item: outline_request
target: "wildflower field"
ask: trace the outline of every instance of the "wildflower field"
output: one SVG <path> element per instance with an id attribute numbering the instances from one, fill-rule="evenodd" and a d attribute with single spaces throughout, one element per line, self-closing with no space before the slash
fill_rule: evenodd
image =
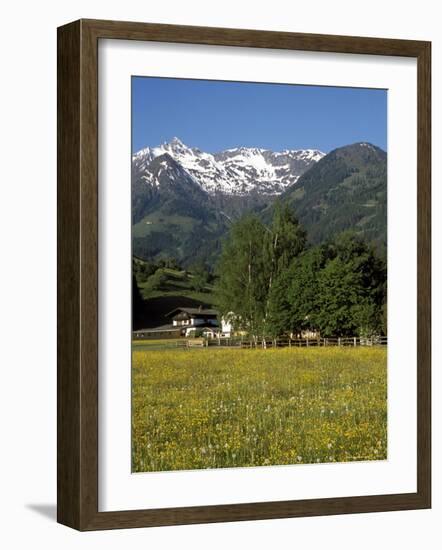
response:
<path id="1" fill-rule="evenodd" d="M 387 459 L 387 348 L 291 348 L 266 350 L 216 349 L 146 351 L 134 346 L 132 373 L 132 470 L 136 472 L 312 463 Z"/>

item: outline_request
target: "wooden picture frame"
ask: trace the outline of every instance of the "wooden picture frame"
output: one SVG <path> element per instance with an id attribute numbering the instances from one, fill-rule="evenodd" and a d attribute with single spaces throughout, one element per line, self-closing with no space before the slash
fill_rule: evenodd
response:
<path id="1" fill-rule="evenodd" d="M 80 20 L 58 28 L 58 461 L 58 522 L 79 530 L 91 530 L 263 519 L 429 508 L 431 504 L 430 333 L 431 284 L 430 277 L 431 91 L 431 46 L 430 42 L 371 38 L 228 29 L 94 20 Z M 418 168 L 417 172 L 418 190 L 417 202 L 418 220 L 417 251 L 418 278 L 417 359 L 417 493 L 409 493 L 222 505 L 106 512 L 98 512 L 98 188 L 98 43 L 100 39 L 131 40 L 291 50 L 412 57 L 417 59 L 418 75 Z"/>

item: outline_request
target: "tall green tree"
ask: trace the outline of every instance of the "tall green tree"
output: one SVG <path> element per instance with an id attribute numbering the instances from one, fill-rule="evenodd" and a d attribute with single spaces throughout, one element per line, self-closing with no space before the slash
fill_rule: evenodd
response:
<path id="1" fill-rule="evenodd" d="M 355 308 L 359 307 L 364 300 L 364 289 L 361 283 L 361 274 L 353 270 L 350 264 L 345 262 L 342 258 L 337 257 L 327 263 L 325 267 L 319 274 L 318 297 L 318 308 L 316 318 L 318 327 L 324 336 L 334 336 L 353 335 L 357 327 L 356 316 L 357 312 Z"/>
<path id="2" fill-rule="evenodd" d="M 318 275 L 328 259 L 328 249 L 322 245 L 307 250 L 292 260 L 288 268 L 280 273 L 272 289 L 270 318 L 272 335 L 276 337 L 283 334 L 293 333 L 297 334 L 306 329 L 315 329 L 317 325 L 318 299 Z"/>
<path id="3" fill-rule="evenodd" d="M 278 328 L 285 320 L 284 312 L 280 303 L 283 298 L 284 289 L 282 284 L 285 280 L 284 275 L 292 262 L 304 249 L 306 244 L 306 232 L 300 225 L 292 210 L 285 204 L 275 201 L 272 224 L 266 235 L 266 264 L 268 268 L 267 300 L 265 308 L 264 327 L 264 333 L 275 337 Z"/>
<path id="4" fill-rule="evenodd" d="M 268 267 L 265 262 L 266 228 L 256 215 L 248 215 L 233 225 L 227 239 L 224 244 L 218 266 L 219 278 L 215 290 L 217 304 L 221 314 L 225 316 L 232 311 L 235 315 L 236 328 L 245 329 L 255 336 L 259 334 L 262 328 L 266 298 Z"/>
<path id="5" fill-rule="evenodd" d="M 330 245 L 330 259 L 318 276 L 318 299 L 316 320 L 319 329 L 324 336 L 367 335 L 378 333 L 382 330 L 382 309 L 386 293 L 386 266 L 384 261 L 376 255 L 374 250 L 363 241 L 350 232 L 341 235 L 335 242 Z"/>
<path id="6" fill-rule="evenodd" d="M 382 332 L 385 323 L 386 273 L 385 261 L 376 255 L 375 251 L 353 234 L 346 233 L 327 245 L 310 248 L 292 260 L 288 268 L 282 271 L 274 283 L 271 294 L 270 329 L 274 336 L 290 333 L 299 333 L 304 330 L 319 330 L 323 336 L 370 335 Z"/>
<path id="7" fill-rule="evenodd" d="M 306 234 L 288 207 L 277 202 L 272 223 L 269 228 L 253 215 L 248 216 L 235 223 L 223 248 L 219 264 L 218 301 L 221 312 L 225 314 L 234 311 L 238 325 L 255 336 L 273 335 L 276 311 L 277 291 L 273 289 L 275 283 L 286 270 L 292 261 L 305 248 Z"/>
<path id="8" fill-rule="evenodd" d="M 272 274 L 276 276 L 288 267 L 294 258 L 296 257 L 304 250 L 306 242 L 306 233 L 298 221 L 290 207 L 286 204 L 282 203 L 279 200 L 275 203 L 272 223 L 268 234 L 269 254 L 272 267 Z"/>

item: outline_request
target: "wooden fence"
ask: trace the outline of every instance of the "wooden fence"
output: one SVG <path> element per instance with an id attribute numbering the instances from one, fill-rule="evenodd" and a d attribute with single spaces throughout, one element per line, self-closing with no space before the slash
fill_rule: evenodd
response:
<path id="1" fill-rule="evenodd" d="M 244 348 L 261 348 L 265 349 L 289 347 L 339 347 L 378 346 L 385 346 L 389 343 L 387 337 L 373 337 L 369 338 L 351 337 L 338 337 L 336 338 L 307 338 L 285 339 L 268 340 L 248 341 L 241 341 L 240 346 Z"/>
<path id="2" fill-rule="evenodd" d="M 372 337 L 368 338 L 356 337 L 314 338 L 310 338 L 262 339 L 252 340 L 248 339 L 228 338 L 214 338 L 210 339 L 201 338 L 189 339 L 176 342 L 176 347 L 194 348 L 213 347 L 222 347 L 252 349 L 266 349 L 290 347 L 330 347 L 335 346 L 339 347 L 378 346 L 385 346 L 389 343 L 386 336 L 380 337 Z"/>
<path id="3" fill-rule="evenodd" d="M 171 349 L 180 349 L 184 350 L 193 349 L 215 348 L 260 349 L 288 348 L 327 347 L 338 346 L 343 347 L 372 346 L 386 346 L 388 342 L 386 337 L 382 337 L 362 338 L 358 337 L 314 338 L 279 338 L 275 340 L 269 339 L 259 339 L 255 340 L 244 338 L 189 338 L 187 339 L 183 338 L 171 341 L 141 344 L 137 343 L 135 349 L 139 351 L 149 351 Z"/>

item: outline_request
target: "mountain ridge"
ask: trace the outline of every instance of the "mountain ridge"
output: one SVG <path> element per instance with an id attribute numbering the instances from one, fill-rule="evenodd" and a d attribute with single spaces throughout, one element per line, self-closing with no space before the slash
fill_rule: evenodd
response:
<path id="1" fill-rule="evenodd" d="M 197 148 L 189 147 L 175 136 L 170 142 L 166 142 L 156 147 L 147 147 L 133 154 L 132 159 L 133 176 L 144 179 L 146 184 L 158 185 L 151 173 L 151 164 L 155 158 L 167 154 L 182 166 L 185 171 L 199 184 L 202 189 L 210 195 L 222 194 L 244 196 L 256 191 L 261 194 L 270 195 L 279 194 L 297 181 L 302 174 L 326 154 L 316 149 L 306 149 L 286 150 L 277 153 L 268 149 L 252 147 L 242 147 L 232 148 L 213 154 L 205 152 Z"/>
<path id="2" fill-rule="evenodd" d="M 308 232 L 310 242 L 317 244 L 326 240 L 330 236 L 349 229 L 362 235 L 366 240 L 373 241 L 385 248 L 387 241 L 387 154 L 383 149 L 366 142 L 357 142 L 331 151 L 308 171 L 300 177 L 295 187 L 291 187 L 279 197 L 292 206 L 301 224 L 305 226 Z"/>

